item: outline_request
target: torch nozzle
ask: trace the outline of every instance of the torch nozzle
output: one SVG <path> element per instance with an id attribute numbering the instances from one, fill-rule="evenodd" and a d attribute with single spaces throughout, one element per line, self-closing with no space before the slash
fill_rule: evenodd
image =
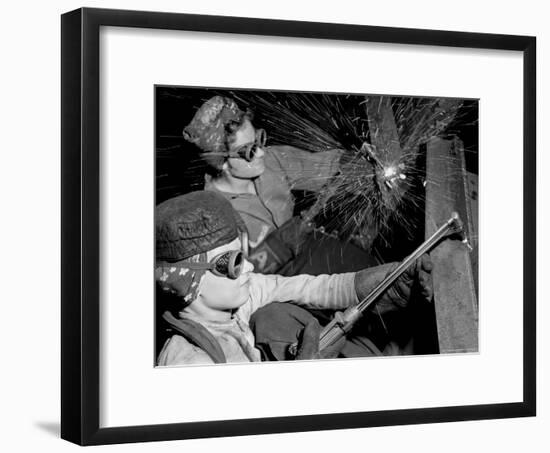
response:
<path id="1" fill-rule="evenodd" d="M 455 233 L 459 234 L 463 233 L 464 229 L 464 226 L 462 221 L 458 213 L 459 212 L 453 211 L 449 220 L 449 224 L 452 228 Z"/>
<path id="2" fill-rule="evenodd" d="M 464 225 L 458 213 L 456 211 L 451 214 L 451 218 L 449 219 L 450 225 L 454 233 L 459 235 L 462 241 L 468 248 L 471 252 L 473 249 L 470 244 L 464 228 Z"/>

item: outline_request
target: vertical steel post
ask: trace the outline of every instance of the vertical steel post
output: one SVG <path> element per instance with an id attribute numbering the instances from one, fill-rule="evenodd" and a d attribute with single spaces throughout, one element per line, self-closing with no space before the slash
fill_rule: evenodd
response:
<path id="1" fill-rule="evenodd" d="M 433 276 L 434 286 L 434 296 L 440 353 L 460 352 L 478 352 L 478 308 L 476 283 L 477 279 L 477 260 L 472 262 L 469 248 L 458 240 L 446 240 L 431 252 L 431 256 L 434 266 Z M 473 239 L 473 256 L 477 256 L 477 224 L 475 226 L 473 209 L 477 209 L 477 204 L 471 202 L 467 184 L 463 145 L 459 139 L 447 140 L 435 137 L 429 140 L 427 144 L 426 185 L 426 223 L 425 234 L 428 238 L 435 230 L 453 211 L 457 211 L 463 220 L 466 235 Z"/>

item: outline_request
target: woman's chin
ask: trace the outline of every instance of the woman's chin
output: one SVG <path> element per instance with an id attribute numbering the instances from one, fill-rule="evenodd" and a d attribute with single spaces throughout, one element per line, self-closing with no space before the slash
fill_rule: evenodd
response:
<path id="1" fill-rule="evenodd" d="M 261 160 L 254 162 L 247 163 L 244 165 L 239 166 L 235 165 L 232 168 L 232 172 L 233 176 L 240 178 L 247 179 L 255 178 L 261 175 L 265 170 L 265 164 L 263 158 Z"/>

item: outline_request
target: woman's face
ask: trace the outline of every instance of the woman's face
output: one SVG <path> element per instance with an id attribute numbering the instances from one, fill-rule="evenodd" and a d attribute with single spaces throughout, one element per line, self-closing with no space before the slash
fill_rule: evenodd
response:
<path id="1" fill-rule="evenodd" d="M 211 271 L 207 271 L 201 280 L 199 288 L 198 298 L 207 308 L 223 311 L 227 311 L 237 309 L 247 301 L 249 297 L 249 274 L 255 267 L 244 258 L 243 269 L 239 277 L 236 279 L 214 275 Z M 207 261 L 226 251 L 241 250 L 241 243 L 238 238 L 231 242 L 207 252 Z"/>
<path id="2" fill-rule="evenodd" d="M 227 159 L 227 170 L 234 177 L 242 179 L 251 179 L 261 175 L 265 169 L 264 157 L 265 153 L 263 148 L 258 147 L 253 159 L 249 162 L 243 158 L 231 157 Z M 235 151 L 244 145 L 249 145 L 255 143 L 256 137 L 256 131 L 249 120 L 245 120 L 240 128 L 234 133 L 232 141 L 230 145 L 230 151 Z"/>

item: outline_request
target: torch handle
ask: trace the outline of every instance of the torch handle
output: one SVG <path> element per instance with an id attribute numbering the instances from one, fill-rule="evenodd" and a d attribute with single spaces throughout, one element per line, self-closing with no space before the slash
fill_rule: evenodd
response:
<path id="1" fill-rule="evenodd" d="M 404 260 L 366 296 L 357 306 L 359 311 L 363 311 L 395 282 L 413 263 L 436 244 L 451 231 L 458 233 L 462 231 L 462 224 L 457 213 L 455 211 L 447 222 L 446 222 L 413 252 Z"/>
<path id="2" fill-rule="evenodd" d="M 337 313 L 332 321 L 323 328 L 320 335 L 319 351 L 322 353 L 324 349 L 332 345 L 348 332 L 353 326 L 362 313 L 388 289 L 415 261 L 432 248 L 443 238 L 451 232 L 458 233 L 462 232 L 463 226 L 458 214 L 454 211 L 449 220 L 444 224 L 391 272 L 360 302 L 356 306 L 348 308 L 344 313 Z"/>

